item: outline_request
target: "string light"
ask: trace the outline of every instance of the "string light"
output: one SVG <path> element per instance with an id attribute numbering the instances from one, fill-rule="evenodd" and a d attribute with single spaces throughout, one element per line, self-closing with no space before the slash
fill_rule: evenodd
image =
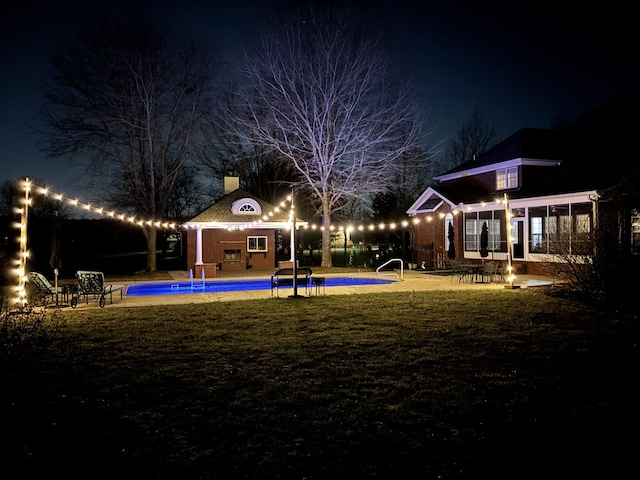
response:
<path id="1" fill-rule="evenodd" d="M 105 207 L 95 206 L 90 203 L 83 203 L 78 199 L 67 198 L 63 193 L 53 193 L 46 187 L 42 187 L 34 185 L 27 179 L 25 183 L 25 189 L 28 191 L 34 191 L 39 194 L 81 210 L 100 216 L 104 216 L 125 222 L 140 226 L 152 226 L 159 228 L 176 229 L 177 225 L 174 223 L 156 220 L 138 220 L 133 216 L 128 215 L 111 210 L 107 210 Z M 30 205 L 31 199 L 26 196 L 26 200 Z"/>
<path id="2" fill-rule="evenodd" d="M 98 206 L 94 206 L 90 203 L 82 203 L 77 199 L 71 199 L 60 193 L 52 193 L 48 188 L 36 186 L 27 180 L 25 188 L 29 191 L 35 189 L 37 193 L 67 204 L 71 206 L 99 216 L 104 216 L 140 226 L 154 226 L 158 228 L 177 229 L 176 223 L 153 220 L 146 220 L 140 219 L 136 220 L 134 216 L 129 216 Z M 411 224 L 418 225 L 424 221 L 428 223 L 434 220 L 433 215 L 427 215 L 422 218 L 415 217 L 409 217 L 409 219 L 393 220 L 386 223 L 382 222 L 377 224 L 377 230 L 397 230 L 399 224 L 402 228 L 406 228 Z M 261 219 L 255 221 L 243 228 L 269 221 L 277 213 L 286 208 L 291 202 L 293 196 L 289 195 L 270 211 L 263 215 Z M 330 231 L 343 231 L 348 228 L 360 231 L 368 230 L 375 231 L 376 225 L 372 224 L 366 225 L 362 224 L 356 225 L 350 220 L 342 224 L 329 224 Z M 301 226 L 306 230 L 324 230 L 325 226 L 312 223 L 307 223 Z M 508 211 L 506 195 L 505 199 L 495 198 L 495 204 L 504 204 L 509 219 L 512 215 Z M 455 209 L 451 212 L 456 216 L 464 207 L 460 203 L 460 209 Z M 478 204 L 483 208 L 487 207 L 487 202 L 482 201 Z M 472 207 L 467 205 L 465 211 L 473 211 Z M 444 213 L 439 213 L 438 218 L 444 218 Z M 26 196 L 26 200 L 30 205 L 31 199 Z"/>
<path id="3" fill-rule="evenodd" d="M 79 199 L 66 198 L 62 193 L 51 193 L 48 188 L 34 185 L 26 178 L 24 185 L 25 194 L 23 208 L 17 210 L 22 217 L 19 227 L 21 231 L 20 238 L 20 250 L 19 267 L 16 271 L 18 282 L 16 301 L 24 306 L 26 302 L 25 284 L 26 280 L 26 261 L 29 256 L 27 249 L 26 232 L 29 205 L 31 205 L 30 194 L 34 188 L 35 192 L 60 202 L 96 215 L 115 219 L 142 227 L 146 226 L 176 230 L 176 223 L 148 219 L 146 220 L 140 219 L 98 206 L 94 206 L 90 203 L 81 203 Z M 424 221 L 428 223 L 434 220 L 433 215 L 427 215 L 422 219 L 414 216 L 407 219 L 366 225 L 362 224 L 356 225 L 351 222 L 344 224 L 330 224 L 328 228 L 332 231 L 342 231 L 351 232 L 355 230 L 362 231 L 367 230 L 371 231 L 380 230 L 397 230 L 399 225 L 403 228 L 407 228 L 410 224 L 415 226 Z M 512 249 L 511 225 L 510 220 L 512 216 L 509 210 L 507 195 L 505 194 L 504 199 L 496 198 L 495 203 L 499 205 L 504 204 L 507 217 L 508 245 L 508 280 L 512 286 L 514 280 L 511 247 Z M 244 227 L 237 228 L 242 229 L 268 221 L 292 202 L 292 195 L 288 195 L 280 204 L 261 218 Z M 324 231 L 325 226 L 312 223 L 306 223 L 301 227 L 306 230 L 317 230 Z M 451 212 L 456 215 L 465 209 L 460 203 L 460 209 L 454 208 Z M 488 204 L 484 201 L 480 201 L 480 207 L 485 208 Z M 473 211 L 472 207 L 466 205 L 466 211 Z M 438 213 L 439 218 L 444 218 L 444 213 Z"/>
<path id="4" fill-rule="evenodd" d="M 508 261 L 507 270 L 507 280 L 511 289 L 513 285 L 516 278 L 513 272 L 513 266 L 512 261 L 513 255 L 512 251 L 513 247 L 513 242 L 512 231 L 513 227 L 511 221 L 512 215 L 509 206 L 507 194 L 505 192 L 503 201 L 504 205 L 506 218 L 507 232 L 508 241 L 507 242 L 507 257 Z"/>
<path id="5" fill-rule="evenodd" d="M 27 304 L 26 291 L 26 264 L 29 254 L 27 247 L 27 236 L 28 214 L 30 199 L 31 185 L 27 177 L 24 185 L 25 195 L 23 201 L 23 206 L 20 210 L 21 215 L 19 245 L 19 253 L 18 266 L 15 271 L 18 279 L 18 284 L 16 288 L 16 295 L 13 302 L 20 308 L 24 308 Z"/>
<path id="6" fill-rule="evenodd" d="M 28 215 L 29 207 L 32 203 L 31 192 L 36 193 L 84 211 L 98 215 L 116 219 L 140 226 L 151 226 L 157 228 L 176 229 L 176 223 L 154 220 L 150 220 L 144 221 L 133 216 L 127 216 L 123 213 L 119 213 L 111 210 L 109 212 L 102 207 L 95 207 L 90 203 L 81 203 L 79 199 L 74 199 L 66 198 L 62 193 L 51 193 L 48 188 L 37 186 L 31 183 L 27 177 L 22 185 L 24 189 L 24 198 L 21 199 L 22 206 L 15 211 L 21 215 L 21 221 L 14 226 L 20 229 L 19 244 L 19 253 L 16 262 L 17 266 L 14 270 L 17 280 L 17 285 L 13 302 L 19 309 L 23 309 L 27 306 L 26 283 L 27 261 L 29 257 L 29 252 L 27 249 L 27 237 Z"/>
<path id="7" fill-rule="evenodd" d="M 396 230 L 400 227 L 407 228 L 411 225 L 418 225 L 424 222 L 431 223 L 434 219 L 434 215 L 427 215 L 422 218 L 414 216 L 400 220 L 391 220 L 387 223 L 369 224 L 356 224 L 351 220 L 347 220 L 343 223 L 333 223 L 328 226 L 329 231 L 343 231 L 348 228 L 354 230 L 363 231 L 366 229 L 370 231 L 381 230 Z M 258 225 L 264 222 L 269 222 L 277 213 L 286 208 L 291 201 L 291 195 L 289 195 L 270 211 L 263 214 L 261 218 L 252 222 L 246 224 L 242 227 L 248 229 L 252 226 Z M 305 230 L 317 230 L 324 231 L 326 226 L 311 222 L 307 222 L 299 226 Z M 462 205 L 459 209 L 454 209 L 452 212 L 455 216 L 465 210 L 468 212 L 473 212 L 473 207 L 467 205 L 465 209 Z M 196 228 L 196 225 L 183 225 L 183 229 Z M 479 204 L 484 209 L 488 204 L 484 200 Z M 502 199 L 496 198 L 495 203 L 499 205 L 503 203 Z M 439 213 L 437 217 L 441 219 L 445 217 L 445 213 Z"/>

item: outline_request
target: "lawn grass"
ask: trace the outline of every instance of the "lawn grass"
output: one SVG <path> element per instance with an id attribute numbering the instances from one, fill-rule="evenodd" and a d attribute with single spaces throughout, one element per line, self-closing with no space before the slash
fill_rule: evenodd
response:
<path id="1" fill-rule="evenodd" d="M 297 479 L 420 478 L 575 478 L 586 474 L 612 478 L 631 467 L 637 448 L 638 319 L 617 318 L 611 313 L 529 289 L 486 291 L 443 291 L 321 296 L 173 306 L 66 311 L 57 316 L 56 343 L 36 354 L 4 357 L 2 406 L 3 444 L 0 451 L 6 471 L 22 471 L 18 477 L 63 475 L 67 478 L 170 479 L 293 478 Z"/>

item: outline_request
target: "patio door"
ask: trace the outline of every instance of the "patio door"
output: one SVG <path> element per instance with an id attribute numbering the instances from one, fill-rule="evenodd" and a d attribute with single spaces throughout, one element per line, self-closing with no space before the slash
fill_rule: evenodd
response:
<path id="1" fill-rule="evenodd" d="M 524 259 L 524 239 L 526 238 L 524 234 L 524 227 L 525 225 L 524 218 L 512 218 L 511 223 L 512 228 L 511 232 L 512 238 L 512 250 L 514 259 Z"/>

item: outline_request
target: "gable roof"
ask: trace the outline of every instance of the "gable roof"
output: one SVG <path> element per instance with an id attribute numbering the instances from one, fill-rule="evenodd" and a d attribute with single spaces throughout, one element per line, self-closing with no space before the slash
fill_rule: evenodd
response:
<path id="1" fill-rule="evenodd" d="M 559 162 L 567 158 L 569 147 L 569 139 L 563 130 L 551 130 L 531 128 L 523 128 L 482 154 L 478 158 L 466 162 L 433 178 L 438 181 L 450 180 L 464 176 L 473 175 L 495 170 L 495 169 L 512 165 L 520 165 L 557 166 Z"/>
<path id="2" fill-rule="evenodd" d="M 569 149 L 570 140 L 563 130 L 556 130 L 532 128 L 523 128 L 481 155 L 479 161 L 483 164 L 489 164 L 498 163 L 502 161 L 518 158 L 545 159 L 545 160 L 560 161 L 566 159 Z"/>
<path id="3" fill-rule="evenodd" d="M 237 189 L 225 195 L 183 225 L 188 226 L 200 225 L 210 228 L 226 228 L 250 225 L 253 228 L 281 228 L 290 225 L 289 210 L 277 207 L 241 189 Z M 238 212 L 237 206 L 241 204 L 258 206 L 253 213 L 251 210 Z M 295 219 L 301 224 L 306 224 L 303 220 Z"/>
<path id="4" fill-rule="evenodd" d="M 481 203 L 490 200 L 494 193 L 487 190 L 481 182 L 465 181 L 453 181 L 495 171 L 502 168 L 535 166 L 536 170 L 531 182 L 530 170 L 525 172 L 522 185 L 508 192 L 511 199 L 532 199 L 546 196 L 612 192 L 623 182 L 630 182 L 632 177 L 640 172 L 640 114 L 640 97 L 634 97 L 604 106 L 582 115 L 571 126 L 558 130 L 523 128 L 475 159 L 433 178 L 438 182 L 436 186 L 428 188 L 406 212 L 410 215 L 429 212 L 440 207 L 427 203 L 436 195 L 450 205 Z"/>
<path id="5" fill-rule="evenodd" d="M 571 125 L 559 130 L 523 128 L 475 159 L 433 178 L 441 183 L 436 189 L 455 203 L 476 201 L 489 193 L 473 186 L 457 184 L 448 186 L 448 181 L 494 171 L 501 168 L 532 165 L 550 168 L 537 168 L 534 181 L 528 181 L 526 176 L 521 186 L 508 194 L 513 198 L 525 198 L 538 196 L 610 189 L 618 185 L 626 174 L 638 168 L 640 161 L 640 141 L 637 133 L 640 129 L 640 96 L 601 107 L 583 115 Z"/>
<path id="6" fill-rule="evenodd" d="M 565 157 L 559 166 L 546 171 L 533 183 L 525 183 L 518 195 L 523 196 L 577 192 L 591 190 L 605 191 L 619 186 L 624 177 L 640 165 L 640 143 L 638 133 L 640 129 L 640 119 L 638 113 L 640 106 L 640 96 L 601 107 L 581 116 L 575 123 L 558 132 L 566 137 L 566 148 Z"/>
<path id="7" fill-rule="evenodd" d="M 447 203 L 451 208 L 455 208 L 455 205 L 443 195 L 439 192 L 430 187 L 429 186 L 406 212 L 411 216 L 421 213 L 430 213 L 436 211 L 443 203 Z"/>

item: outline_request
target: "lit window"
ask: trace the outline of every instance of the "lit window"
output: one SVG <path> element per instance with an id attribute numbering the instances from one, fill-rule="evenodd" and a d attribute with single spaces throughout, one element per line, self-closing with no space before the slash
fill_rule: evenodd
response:
<path id="1" fill-rule="evenodd" d="M 479 247 L 478 246 L 478 241 L 479 235 L 477 219 L 470 216 L 465 219 L 465 251 L 477 251 Z"/>
<path id="2" fill-rule="evenodd" d="M 530 217 L 530 232 L 531 236 L 530 251 L 537 251 L 542 248 L 543 234 L 543 217 Z"/>
<path id="3" fill-rule="evenodd" d="M 499 251 L 500 248 L 501 238 L 500 221 L 496 219 L 489 221 L 489 251 Z"/>
<path id="4" fill-rule="evenodd" d="M 240 215 L 259 215 L 262 213 L 262 209 L 257 201 L 251 198 L 243 198 L 233 202 L 231 210 L 233 214 Z"/>
<path id="5" fill-rule="evenodd" d="M 591 229 L 590 222 L 590 216 L 587 214 L 576 214 L 576 234 L 583 234 L 590 233 Z"/>
<path id="6" fill-rule="evenodd" d="M 496 190 L 501 190 L 510 189 L 518 187 L 518 170 L 516 166 L 511 168 L 503 169 L 496 171 Z"/>
<path id="7" fill-rule="evenodd" d="M 248 252 L 267 252 L 267 236 L 251 236 L 247 238 L 247 248 Z"/>

